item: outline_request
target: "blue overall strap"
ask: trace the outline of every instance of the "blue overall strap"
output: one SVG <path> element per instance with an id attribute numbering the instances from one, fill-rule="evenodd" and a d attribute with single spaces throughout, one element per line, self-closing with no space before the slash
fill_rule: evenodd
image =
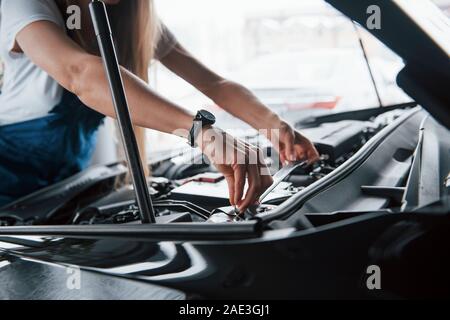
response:
<path id="1" fill-rule="evenodd" d="M 60 181 L 86 168 L 90 161 L 96 143 L 97 131 L 103 120 L 104 116 L 84 106 L 79 98 L 65 90 L 61 101 L 46 117 L 0 127 L 0 207 L 21 197 Z"/>

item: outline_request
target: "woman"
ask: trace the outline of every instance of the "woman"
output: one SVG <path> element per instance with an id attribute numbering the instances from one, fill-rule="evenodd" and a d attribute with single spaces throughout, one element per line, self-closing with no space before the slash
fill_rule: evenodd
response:
<path id="1" fill-rule="evenodd" d="M 89 0 L 1 0 L 0 52 L 5 66 L 4 84 L 0 100 L 0 206 L 27 194 L 61 180 L 85 168 L 89 161 L 95 142 L 96 131 L 105 116 L 114 117 L 114 111 L 102 62 L 98 55 L 97 44 L 88 9 Z M 273 140 L 273 133 L 279 140 L 279 150 L 283 161 L 293 161 L 303 159 L 313 162 L 319 157 L 312 143 L 266 107 L 250 92 L 240 85 L 224 79 L 207 68 L 182 47 L 164 25 L 159 24 L 155 16 L 151 0 L 106 0 L 114 34 L 134 125 L 180 135 L 187 138 L 195 116 L 155 93 L 146 85 L 149 64 L 152 58 L 158 59 L 173 72 L 186 80 L 224 109 L 257 129 L 266 129 L 268 137 Z M 207 126 L 195 138 L 201 149 L 224 175 L 228 183 L 231 203 L 242 211 L 255 202 L 260 194 L 272 183 L 271 177 L 263 173 L 265 164 L 247 160 L 259 158 L 257 149 L 222 132 L 213 126 Z M 67 8 L 72 5 L 78 5 L 81 9 L 81 30 L 66 30 Z M 248 188 L 244 196 L 244 185 L 247 180 Z M 243 163 L 237 159 L 247 159 Z"/>

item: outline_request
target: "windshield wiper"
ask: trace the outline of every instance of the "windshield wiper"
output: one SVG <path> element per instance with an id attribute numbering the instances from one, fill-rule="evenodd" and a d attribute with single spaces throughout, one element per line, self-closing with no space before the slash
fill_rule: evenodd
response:
<path id="1" fill-rule="evenodd" d="M 119 65 L 111 29 L 105 4 L 101 1 L 97 0 L 93 0 L 89 5 L 90 11 L 96 34 L 100 51 L 109 83 L 113 102 L 119 126 L 127 160 L 133 183 L 142 223 L 156 223 L 154 210 L 149 193 L 136 139 L 133 128 Z"/>

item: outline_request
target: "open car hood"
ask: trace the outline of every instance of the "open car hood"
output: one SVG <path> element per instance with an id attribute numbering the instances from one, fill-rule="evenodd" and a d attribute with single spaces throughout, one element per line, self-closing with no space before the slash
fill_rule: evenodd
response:
<path id="1" fill-rule="evenodd" d="M 404 60 L 405 68 L 398 74 L 397 83 L 402 89 L 426 109 L 438 120 L 450 129 L 450 121 L 448 85 L 450 81 L 450 25 L 447 18 L 433 3 L 427 0 L 325 0 L 344 14 L 360 24 Z M 368 8 L 374 5 L 378 6 L 380 10 L 381 29 L 371 29 L 368 25 L 368 19 L 374 14 Z"/>

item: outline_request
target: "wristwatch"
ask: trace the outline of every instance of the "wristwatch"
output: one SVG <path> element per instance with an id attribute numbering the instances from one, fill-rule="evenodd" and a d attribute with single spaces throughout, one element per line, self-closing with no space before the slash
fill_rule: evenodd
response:
<path id="1" fill-rule="evenodd" d="M 188 142 L 191 147 L 197 147 L 196 140 L 198 136 L 201 132 L 204 127 L 213 125 L 216 123 L 216 119 L 214 115 L 211 113 L 205 110 L 202 110 L 198 111 L 193 121 L 193 125 L 189 133 Z"/>

